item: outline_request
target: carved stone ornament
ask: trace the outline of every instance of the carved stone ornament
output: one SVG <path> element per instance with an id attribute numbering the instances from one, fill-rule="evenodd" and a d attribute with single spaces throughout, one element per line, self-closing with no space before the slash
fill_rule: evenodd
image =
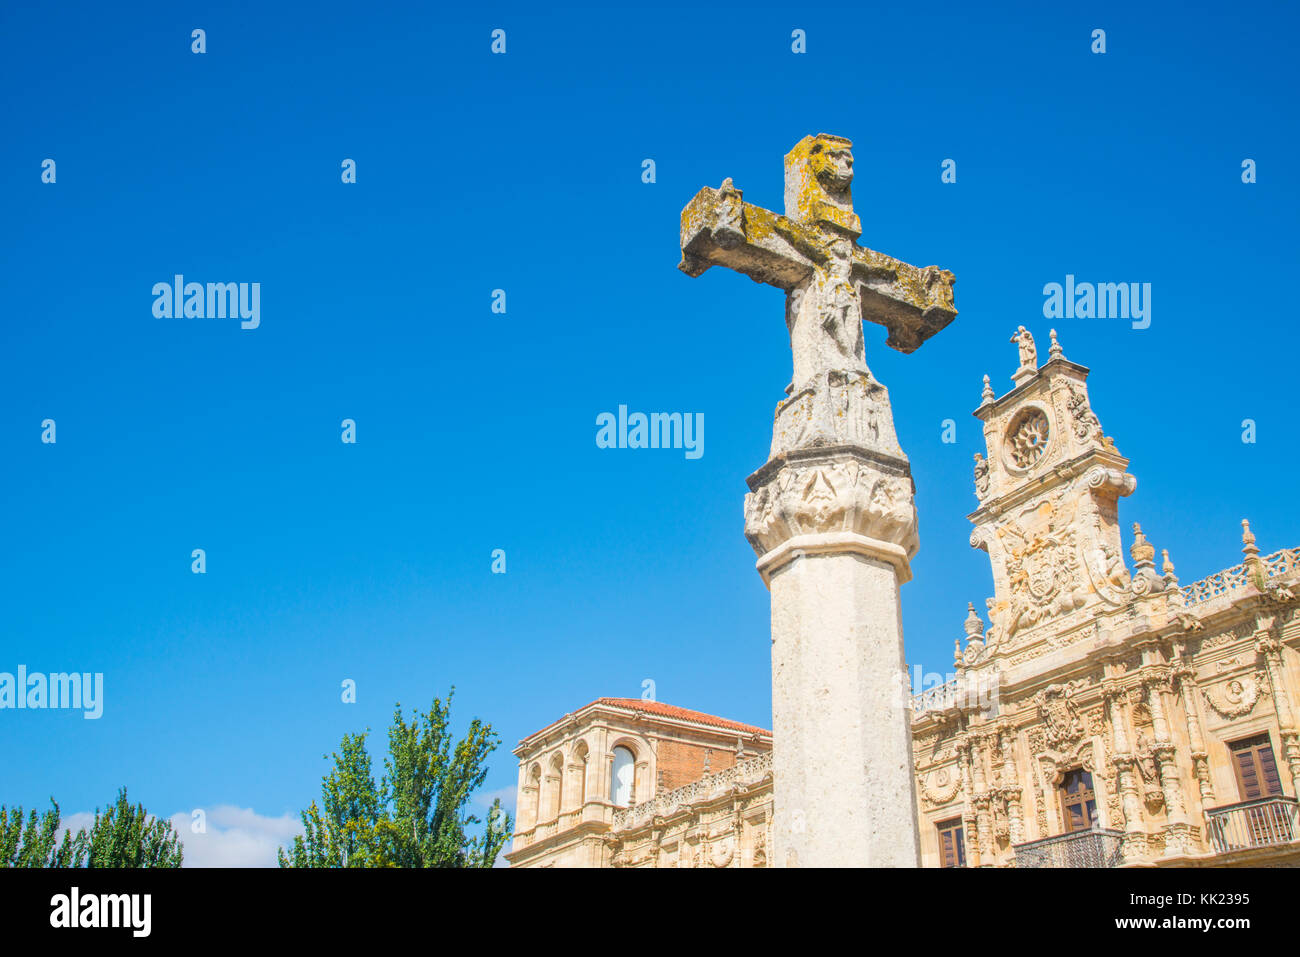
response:
<path id="1" fill-rule="evenodd" d="M 974 480 L 977 497 L 981 500 L 987 496 L 990 487 L 989 466 L 983 455 L 977 452 L 974 456 Z"/>
<path id="2" fill-rule="evenodd" d="M 1034 701 L 1043 724 L 1044 740 L 1047 746 L 1055 750 L 1063 750 L 1075 744 L 1086 733 L 1086 725 L 1073 698 L 1075 688 L 1073 683 L 1052 685 L 1037 694 Z"/>
<path id="3" fill-rule="evenodd" d="M 932 771 L 927 775 L 918 778 L 918 789 L 923 804 L 928 807 L 939 807 L 949 803 L 955 799 L 960 789 L 960 780 L 958 775 L 948 768 L 940 768 Z"/>
<path id="4" fill-rule="evenodd" d="M 735 842 L 731 837 L 727 837 L 712 846 L 711 863 L 716 868 L 723 868 L 730 865 L 735 855 Z"/>
<path id="5" fill-rule="evenodd" d="M 899 545 L 910 555 L 916 552 L 916 512 L 913 503 L 911 477 L 904 475 L 893 475 L 851 456 L 836 460 L 787 465 L 745 498 L 746 536 L 761 556 L 794 536 L 846 531 Z"/>
<path id="6" fill-rule="evenodd" d="M 1074 435 L 1080 440 L 1086 440 L 1091 436 L 1100 436 L 1101 429 L 1099 421 L 1089 406 L 1087 398 L 1081 388 L 1070 384 L 1067 408 L 1072 418 Z"/>
<path id="7" fill-rule="evenodd" d="M 1030 406 L 1018 412 L 1007 431 L 1004 445 L 1008 465 L 1022 471 L 1031 468 L 1040 461 L 1047 449 L 1050 437 L 1050 431 L 1048 417 L 1042 409 L 1035 406 Z"/>
<path id="8" fill-rule="evenodd" d="M 1231 679 L 1218 687 L 1218 692 L 1214 686 L 1202 688 L 1203 696 L 1212 709 L 1225 719 L 1235 719 L 1250 713 L 1254 708 L 1260 696 L 1269 694 L 1266 677 L 1261 673 L 1251 676 Z"/>
<path id="9" fill-rule="evenodd" d="M 1010 594 L 1007 608 L 1000 622 L 1002 634 L 1009 639 L 1018 631 L 1032 627 L 1048 619 L 1082 606 L 1087 599 L 1080 586 L 1077 533 L 1071 518 L 1075 508 L 1059 497 L 1046 505 L 1051 514 L 1046 528 L 1028 532 L 1018 520 L 1009 519 L 996 526 L 994 533 L 1000 541 L 1005 558 L 1005 568 Z"/>

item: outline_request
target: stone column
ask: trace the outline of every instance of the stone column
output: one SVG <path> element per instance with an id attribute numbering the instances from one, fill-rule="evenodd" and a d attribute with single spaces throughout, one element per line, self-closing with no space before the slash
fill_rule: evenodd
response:
<path id="1" fill-rule="evenodd" d="M 534 785 L 528 773 L 529 762 L 522 762 L 520 768 L 519 778 L 520 782 L 516 814 L 516 833 L 522 833 L 530 830 L 537 825 L 537 809 L 538 787 Z"/>
<path id="2" fill-rule="evenodd" d="M 1168 670 L 1161 666 L 1151 670 L 1143 679 L 1147 695 L 1147 703 L 1152 719 L 1154 742 L 1153 750 L 1158 766 L 1167 822 L 1165 830 L 1165 857 L 1178 856 L 1191 851 L 1190 828 L 1185 810 L 1179 772 L 1176 760 L 1177 749 L 1171 738 L 1166 709 L 1165 696 L 1170 687 Z"/>
<path id="3" fill-rule="evenodd" d="M 981 849 L 978 832 L 978 825 L 974 802 L 974 788 L 971 770 L 971 744 L 968 738 L 959 738 L 955 745 L 958 767 L 959 786 L 964 798 L 964 807 L 962 816 L 966 847 L 967 865 L 972 868 L 981 866 Z"/>
<path id="4" fill-rule="evenodd" d="M 978 730 L 968 738 L 973 791 L 972 802 L 974 806 L 977 832 L 982 851 L 981 864 L 996 865 L 997 848 L 991 817 L 991 797 L 985 772 L 986 754 L 984 747 L 987 739 Z"/>
<path id="5" fill-rule="evenodd" d="M 564 791 L 561 803 L 561 815 L 571 812 L 577 812 L 580 818 L 582 803 L 582 792 L 585 782 L 586 764 L 571 759 L 567 766 L 563 782 Z"/>
<path id="6" fill-rule="evenodd" d="M 1120 791 L 1125 830 L 1124 853 L 1127 859 L 1139 858 L 1146 854 L 1146 839 L 1141 799 L 1136 781 L 1135 758 L 1130 749 L 1126 729 L 1124 712 L 1120 703 L 1126 692 L 1120 681 L 1114 678 L 1104 680 L 1102 690 L 1105 697 L 1113 736 L 1111 760 L 1117 771 L 1117 785 Z"/>
<path id="7" fill-rule="evenodd" d="M 1264 658 L 1279 726 L 1279 733 L 1284 760 L 1292 779 L 1292 794 L 1300 794 L 1300 734 L 1295 723 L 1289 695 L 1284 682 L 1284 671 L 1281 656 L 1281 644 L 1273 634 L 1275 618 L 1272 614 L 1258 614 L 1256 618 L 1256 630 L 1253 635 L 1256 652 Z"/>
<path id="8" fill-rule="evenodd" d="M 1023 832 L 1021 798 L 1022 794 L 1017 767 L 1016 740 L 1016 731 L 1014 727 L 1004 723 L 999 729 L 1000 749 L 1003 761 L 1003 791 L 1007 804 L 1008 824 L 1010 844 L 1014 845 L 1023 842 Z"/>
<path id="9" fill-rule="evenodd" d="M 772 626 L 775 841 L 776 866 L 919 866 L 919 843 L 898 587 L 910 577 L 909 562 L 917 548 L 911 471 L 895 435 L 887 391 L 871 374 L 865 359 L 863 320 L 887 326 L 887 345 L 909 354 L 955 318 L 951 272 L 932 266 L 921 269 L 856 244 L 862 225 L 853 210 L 851 141 L 823 134 L 803 138 L 785 158 L 785 216 L 748 203 L 729 177 L 720 188 L 702 188 L 681 213 L 681 270 L 696 277 L 717 264 L 784 291 L 794 375 L 777 410 L 768 463 L 751 476 L 745 504 L 746 535 L 759 556 L 758 568 L 771 592 Z"/>
<path id="10" fill-rule="evenodd" d="M 1174 672 L 1174 678 L 1177 682 L 1186 719 L 1194 773 L 1197 780 L 1203 810 L 1214 805 L 1214 791 L 1208 764 L 1208 757 L 1195 693 L 1197 688 L 1194 668 L 1186 657 L 1180 657 Z"/>
<path id="11" fill-rule="evenodd" d="M 543 778 L 542 797 L 542 806 L 539 816 L 539 823 L 546 823 L 558 820 L 559 816 L 563 812 L 562 773 L 553 773 L 553 766 L 548 764 L 548 771 Z M 552 814 L 552 807 L 556 809 Z"/>
<path id="12" fill-rule="evenodd" d="M 910 578 L 909 562 L 916 549 L 912 480 L 906 458 L 851 443 L 788 447 L 793 436 L 866 433 L 869 438 L 887 434 L 897 449 L 884 388 L 866 376 L 828 375 L 814 385 L 821 398 L 800 391 L 778 408 L 772 459 L 748 480 L 751 492 L 746 498 L 746 534 L 760 556 L 757 566 L 771 592 L 774 760 L 774 863 L 778 866 L 920 866 L 916 787 L 912 770 L 910 702 L 903 652 L 899 586 Z"/>

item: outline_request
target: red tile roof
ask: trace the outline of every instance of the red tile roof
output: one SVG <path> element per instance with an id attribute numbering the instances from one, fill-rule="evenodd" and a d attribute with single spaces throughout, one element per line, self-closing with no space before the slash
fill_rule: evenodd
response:
<path id="1" fill-rule="evenodd" d="M 770 731 L 762 728 L 734 721 L 705 713 L 660 702 L 629 698 L 606 698 L 597 699 L 599 703 L 636 710 L 668 717 L 673 717 L 751 734 L 771 735 Z"/>
<path id="2" fill-rule="evenodd" d="M 601 705 L 694 722 L 718 728 L 736 731 L 748 735 L 756 734 L 766 736 L 772 735 L 769 730 L 697 711 L 655 701 L 632 698 L 602 697 L 578 709 L 576 713 L 597 705 Z M 523 739 L 527 741 L 548 731 L 566 719 L 567 715 Z"/>

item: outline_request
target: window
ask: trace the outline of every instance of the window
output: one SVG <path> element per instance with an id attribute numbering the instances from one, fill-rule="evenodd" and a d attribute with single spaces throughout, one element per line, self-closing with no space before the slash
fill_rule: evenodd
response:
<path id="1" fill-rule="evenodd" d="M 1060 788 L 1064 825 L 1064 832 L 1068 833 L 1093 829 L 1097 821 L 1096 804 L 1091 775 L 1083 769 L 1075 769 L 1065 773 Z"/>
<path id="2" fill-rule="evenodd" d="M 1267 733 L 1229 743 L 1241 801 L 1245 801 L 1279 795 L 1283 793 L 1269 735 Z"/>
<path id="3" fill-rule="evenodd" d="M 631 803 L 635 765 L 635 760 L 632 753 L 628 748 L 619 746 L 613 750 L 613 759 L 611 789 L 611 800 L 614 805 L 624 807 Z"/>
<path id="4" fill-rule="evenodd" d="M 941 867 L 965 867 L 964 838 L 961 818 L 956 818 L 942 822 L 937 825 L 941 863 Z"/>

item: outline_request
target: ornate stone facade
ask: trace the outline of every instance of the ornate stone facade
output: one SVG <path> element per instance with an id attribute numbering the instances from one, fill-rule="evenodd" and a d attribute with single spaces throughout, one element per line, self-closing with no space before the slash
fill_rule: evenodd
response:
<path id="1" fill-rule="evenodd" d="M 512 866 L 764 866 L 771 838 L 771 733 L 763 729 L 651 701 L 602 697 L 521 741 L 514 753 L 520 758 L 516 831 L 512 850 L 506 855 Z M 615 762 L 620 753 L 631 759 L 630 773 L 621 776 Z"/>
<path id="2" fill-rule="evenodd" d="M 1032 335 L 1021 327 L 1014 338 L 1021 353 L 1011 392 L 997 399 L 987 379 L 977 417 L 983 422 L 987 454 L 976 458 L 972 545 L 989 553 L 994 585 L 987 626 L 971 604 L 955 654 L 955 679 L 912 698 L 912 755 L 923 866 L 1165 866 L 1300 865 L 1300 723 L 1300 547 L 1262 555 L 1243 520 L 1243 562 L 1183 587 L 1165 550 L 1157 571 L 1155 547 L 1135 524 L 1124 562 L 1117 502 L 1135 489 L 1135 479 L 1090 406 L 1086 369 L 1066 359 L 1053 331 L 1047 362 L 1039 367 Z M 661 866 L 764 866 L 771 864 L 773 807 L 771 737 L 765 732 L 694 712 L 608 714 L 593 705 L 520 743 L 520 827 L 509 859 L 514 865 Z M 771 520 L 797 526 L 807 510 L 820 508 L 852 521 L 892 521 L 889 508 L 870 515 L 874 492 L 858 492 L 850 455 L 789 483 L 774 475 L 769 488 Z M 554 815 L 529 818 L 525 808 L 545 806 L 529 788 L 559 756 L 561 768 L 578 747 L 585 748 L 589 801 L 560 803 Z M 615 740 L 638 741 L 636 789 L 626 807 L 615 807 L 589 768 L 592 754 L 607 762 Z M 666 780 L 654 770 L 668 742 L 713 750 L 707 772 Z M 821 822 L 795 818 L 792 827 L 818 828 Z"/>

